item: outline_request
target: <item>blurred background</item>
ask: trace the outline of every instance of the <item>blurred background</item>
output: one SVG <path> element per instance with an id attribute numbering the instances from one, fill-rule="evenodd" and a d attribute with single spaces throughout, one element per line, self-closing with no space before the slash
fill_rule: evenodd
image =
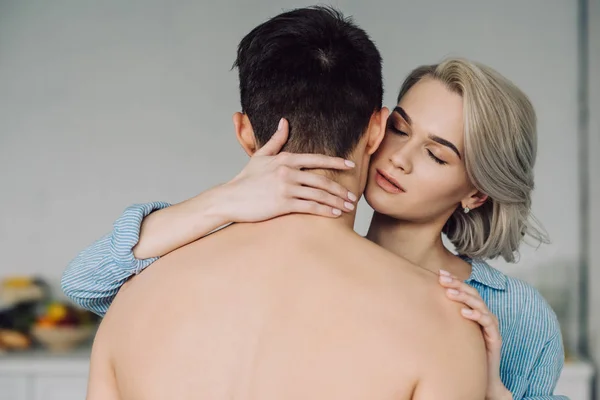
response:
<path id="1" fill-rule="evenodd" d="M 112 223 L 129 204 L 157 200 L 180 202 L 235 176 L 248 161 L 235 138 L 230 116 L 239 109 L 237 72 L 231 69 L 239 40 L 255 26 L 282 11 L 315 3 L 289 0 L 221 1 L 114 0 L 100 1 L 52 0 L 0 0 L 0 351 L 0 400 L 82 399 L 85 395 L 91 337 L 98 318 L 72 307 L 60 292 L 60 275 L 78 252 L 112 229 Z M 524 246 L 518 263 L 511 265 L 496 260 L 491 265 L 534 284 L 555 309 L 562 326 L 568 359 L 556 393 L 583 400 L 593 399 L 593 369 L 600 359 L 600 160 L 600 0 L 424 0 L 417 2 L 396 0 L 350 1 L 327 2 L 353 17 L 375 40 L 384 58 L 385 105 L 393 106 L 403 78 L 418 65 L 440 61 L 444 56 L 463 56 L 490 65 L 519 85 L 530 97 L 538 113 L 539 144 L 533 212 L 551 236 L 552 244 L 537 248 Z M 354 229 L 365 235 L 372 210 L 362 199 Z M 37 328 L 57 326 L 58 339 L 36 334 Z"/>

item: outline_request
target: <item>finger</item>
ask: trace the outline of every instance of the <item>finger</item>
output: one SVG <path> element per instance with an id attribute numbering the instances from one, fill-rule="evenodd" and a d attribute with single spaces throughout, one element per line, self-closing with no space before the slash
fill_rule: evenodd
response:
<path id="1" fill-rule="evenodd" d="M 481 314 L 479 321 L 480 325 L 482 325 L 486 330 L 487 334 L 491 337 L 500 337 L 499 330 L 499 329 L 494 320 L 490 314 Z"/>
<path id="2" fill-rule="evenodd" d="M 278 129 L 272 136 L 267 143 L 258 150 L 254 155 L 263 156 L 272 156 L 278 154 L 286 142 L 288 138 L 289 127 L 286 119 L 282 118 L 279 122 Z"/>
<path id="3" fill-rule="evenodd" d="M 296 170 L 291 175 L 291 179 L 297 183 L 311 188 L 320 189 L 340 198 L 353 202 L 357 201 L 357 196 L 338 183 L 322 175 L 318 175 L 314 173 L 306 171 L 300 171 Z"/>
<path id="4" fill-rule="evenodd" d="M 290 207 L 289 212 L 291 212 L 318 215 L 327 217 L 336 218 L 342 214 L 341 210 L 312 201 L 296 199 L 290 202 Z"/>
<path id="5" fill-rule="evenodd" d="M 478 291 L 476 289 L 460 280 L 450 276 L 440 275 L 439 280 L 441 285 L 447 288 L 453 288 L 463 292 L 466 292 L 474 296 L 480 296 Z"/>
<path id="6" fill-rule="evenodd" d="M 476 297 L 481 298 L 480 294 L 479 293 L 475 288 L 460 280 L 456 278 L 453 279 L 457 282 L 458 282 L 458 290 L 469 294 Z"/>
<path id="7" fill-rule="evenodd" d="M 493 318 L 488 314 L 483 314 L 478 311 L 466 308 L 461 309 L 461 314 L 466 318 L 474 321 L 480 324 L 484 328 L 485 332 L 489 339 L 496 341 L 501 340 L 501 336 L 498 327 L 494 323 Z"/>
<path id="8" fill-rule="evenodd" d="M 321 154 L 294 154 L 288 153 L 284 161 L 288 166 L 299 169 L 303 168 L 312 169 L 325 169 L 346 170 L 354 168 L 355 164 L 351 161 L 340 157 L 333 157 Z"/>
<path id="9" fill-rule="evenodd" d="M 483 314 L 490 314 L 490 313 L 486 305 L 481 298 L 473 296 L 464 292 L 461 292 L 455 289 L 449 288 L 451 289 L 447 289 L 447 294 L 449 298 L 455 301 L 465 304 L 471 308 L 471 309 L 476 310 Z"/>
<path id="10" fill-rule="evenodd" d="M 323 190 L 302 186 L 295 186 L 289 190 L 289 194 L 294 197 L 300 199 L 313 201 L 323 205 L 327 205 L 333 208 L 345 211 L 352 211 L 356 206 L 342 198 L 333 195 Z"/>
<path id="11" fill-rule="evenodd" d="M 455 280 L 464 284 L 468 286 L 467 287 L 471 288 L 471 286 L 465 283 L 455 275 L 453 275 L 449 272 L 442 269 L 439 270 L 440 281 L 443 282 L 451 282 Z M 446 277 L 442 281 L 441 277 Z"/>

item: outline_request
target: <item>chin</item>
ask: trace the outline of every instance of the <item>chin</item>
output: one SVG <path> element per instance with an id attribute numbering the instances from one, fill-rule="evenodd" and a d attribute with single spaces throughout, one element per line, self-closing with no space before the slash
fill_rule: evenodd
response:
<path id="1" fill-rule="evenodd" d="M 366 201 L 372 209 L 380 214 L 387 215 L 396 215 L 399 210 L 398 209 L 400 205 L 398 203 L 398 199 L 390 199 L 390 195 L 377 186 L 375 183 L 371 184 L 367 184 L 367 185 L 363 195 Z"/>
<path id="2" fill-rule="evenodd" d="M 416 208 L 410 202 L 408 198 L 401 196 L 392 195 L 386 192 L 375 183 L 369 185 L 368 183 L 363 195 L 366 201 L 373 210 L 378 213 L 398 220 L 407 221 L 415 221 L 424 217 L 422 216 L 415 215 Z"/>

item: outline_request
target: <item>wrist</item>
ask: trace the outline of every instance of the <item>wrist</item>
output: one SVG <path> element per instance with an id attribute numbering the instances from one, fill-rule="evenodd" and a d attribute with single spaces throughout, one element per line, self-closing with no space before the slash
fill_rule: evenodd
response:
<path id="1" fill-rule="evenodd" d="M 206 191 L 195 197 L 190 200 L 191 204 L 194 225 L 199 225 L 204 226 L 209 220 L 211 225 L 218 227 L 234 221 L 231 203 L 230 187 L 226 184 L 222 184 Z"/>

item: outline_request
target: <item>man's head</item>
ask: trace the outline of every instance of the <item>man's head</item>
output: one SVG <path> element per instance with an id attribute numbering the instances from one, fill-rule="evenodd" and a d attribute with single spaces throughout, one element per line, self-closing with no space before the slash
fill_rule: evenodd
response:
<path id="1" fill-rule="evenodd" d="M 290 131 L 289 138 L 283 150 L 288 152 L 321 153 L 333 156 L 348 157 L 372 126 L 379 133 L 383 92 L 380 53 L 364 31 L 336 10 L 323 7 L 312 7 L 293 10 L 279 15 L 256 27 L 240 41 L 235 65 L 239 70 L 241 102 L 243 114 L 236 114 L 234 121 L 243 146 L 250 153 L 266 143 L 276 130 L 280 119 L 285 118 L 289 121 Z M 381 138 L 377 137 L 366 141 L 365 149 L 369 154 L 376 149 Z"/>

